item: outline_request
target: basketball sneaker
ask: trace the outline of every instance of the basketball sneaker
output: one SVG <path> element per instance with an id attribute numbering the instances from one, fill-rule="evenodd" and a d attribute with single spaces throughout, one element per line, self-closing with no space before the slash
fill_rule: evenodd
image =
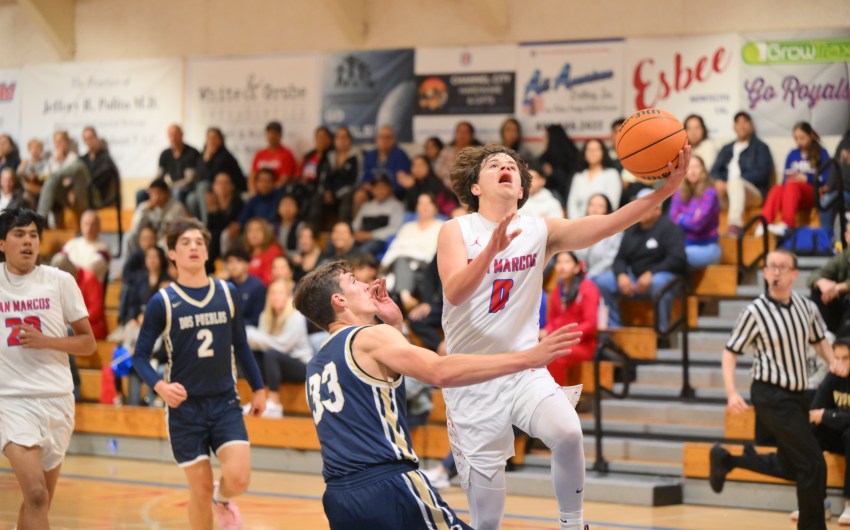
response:
<path id="1" fill-rule="evenodd" d="M 838 521 L 839 526 L 850 526 L 850 501 L 845 501 L 845 507 L 841 515 L 839 516 Z"/>
<path id="2" fill-rule="evenodd" d="M 440 490 L 450 487 L 450 480 L 445 470 L 441 467 L 431 469 L 422 471 L 423 475 L 427 478 L 433 488 Z"/>
<path id="3" fill-rule="evenodd" d="M 272 418 L 279 419 L 283 417 L 284 410 L 282 404 L 277 404 L 267 400 L 266 404 L 266 408 L 262 415 L 263 418 Z"/>
<path id="4" fill-rule="evenodd" d="M 242 519 L 238 508 L 232 500 L 226 503 L 220 503 L 213 500 L 212 503 L 214 513 L 220 530 L 242 530 Z"/>
<path id="5" fill-rule="evenodd" d="M 850 525 L 850 507 L 845 506 L 845 510 L 844 511 L 839 519 L 839 525 L 841 526 Z M 825 521 L 830 521 L 832 516 L 831 511 L 831 500 L 826 498 L 824 505 L 825 517 Z M 799 519 L 799 510 L 795 510 L 790 514 L 790 518 L 792 522 L 797 522 Z M 841 519 L 846 516 L 845 523 L 841 523 Z"/>

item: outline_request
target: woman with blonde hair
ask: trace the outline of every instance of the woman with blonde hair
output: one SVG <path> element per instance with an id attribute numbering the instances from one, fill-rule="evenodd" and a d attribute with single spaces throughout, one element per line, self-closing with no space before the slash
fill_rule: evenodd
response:
<path id="1" fill-rule="evenodd" d="M 263 218 L 255 217 L 248 221 L 245 226 L 244 237 L 245 247 L 250 256 L 248 273 L 260 279 L 267 286 L 272 282 L 271 273 L 273 261 L 275 257 L 284 255 L 284 252 L 275 240 L 272 228 L 269 222 Z"/>
<path id="2" fill-rule="evenodd" d="M 268 390 L 268 401 L 264 417 L 282 417 L 283 413 L 279 390 L 282 383 L 304 383 L 306 378 L 306 367 L 314 353 L 308 340 L 307 322 L 304 316 L 293 307 L 291 286 L 281 279 L 272 283 L 268 288 L 265 306 L 259 320 L 259 327 L 246 327 L 248 340 L 253 350 L 262 352 L 263 362 Z"/>
<path id="3" fill-rule="evenodd" d="M 685 236 L 685 251 L 688 265 L 693 268 L 702 268 L 720 261 L 721 251 L 718 239 L 719 214 L 720 208 L 719 199 L 703 161 L 699 156 L 692 155 L 685 178 L 679 190 L 673 195 L 670 211 L 670 217 L 673 222 L 683 229 Z"/>

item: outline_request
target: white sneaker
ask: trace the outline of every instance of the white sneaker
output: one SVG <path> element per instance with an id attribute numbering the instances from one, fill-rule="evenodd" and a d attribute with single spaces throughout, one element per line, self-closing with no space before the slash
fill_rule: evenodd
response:
<path id="1" fill-rule="evenodd" d="M 781 223 L 769 224 L 767 230 L 777 236 L 781 237 L 785 235 L 789 228 L 784 222 L 779 222 Z"/>
<path id="2" fill-rule="evenodd" d="M 423 470 L 422 472 L 426 477 L 433 488 L 440 489 L 445 489 L 451 486 L 447 473 L 440 468 L 436 468 L 428 470 Z"/>
<path id="3" fill-rule="evenodd" d="M 762 223 L 758 223 L 755 230 L 754 235 L 756 238 L 761 237 L 764 233 L 764 228 Z"/>
<path id="4" fill-rule="evenodd" d="M 270 401 L 266 401 L 266 409 L 263 413 L 261 417 L 268 418 L 279 419 L 283 417 L 283 406 L 280 404 L 276 404 Z"/>
<path id="5" fill-rule="evenodd" d="M 850 526 L 850 506 L 845 505 L 845 509 L 839 517 L 838 520 L 838 526 Z"/>
<path id="6" fill-rule="evenodd" d="M 824 507 L 825 512 L 824 516 L 826 521 L 830 521 L 832 516 L 831 511 L 831 500 L 827 499 L 825 502 Z M 844 512 L 841 517 L 848 516 L 845 522 L 843 525 L 850 525 L 850 507 L 846 507 Z M 799 519 L 799 510 L 795 510 L 790 513 L 790 518 L 792 522 L 797 522 Z M 839 524 L 842 526 L 841 519 L 839 519 Z"/>

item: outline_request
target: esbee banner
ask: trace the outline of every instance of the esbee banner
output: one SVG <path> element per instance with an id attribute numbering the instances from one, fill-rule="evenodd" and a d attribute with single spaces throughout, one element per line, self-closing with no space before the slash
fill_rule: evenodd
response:
<path id="1" fill-rule="evenodd" d="M 20 142 L 18 146 L 21 151 L 21 156 L 27 156 L 25 145 L 27 140 L 20 141 L 19 136 L 20 124 L 21 92 L 19 88 L 20 69 L 4 69 L 0 71 L 0 133 L 8 134 L 14 139 Z"/>

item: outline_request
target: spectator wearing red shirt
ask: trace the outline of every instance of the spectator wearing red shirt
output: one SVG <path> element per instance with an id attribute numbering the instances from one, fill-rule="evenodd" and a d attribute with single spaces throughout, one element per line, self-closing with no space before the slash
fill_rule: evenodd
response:
<path id="1" fill-rule="evenodd" d="M 556 360 L 547 366 L 555 381 L 562 385 L 567 385 L 571 368 L 579 366 L 581 362 L 592 360 L 597 344 L 598 310 L 600 298 L 600 293 L 593 282 L 585 278 L 584 269 L 573 252 L 562 252 L 557 255 L 554 267 L 558 279 L 557 286 L 548 296 L 545 327 L 541 331 L 542 338 L 568 324 L 574 323 L 579 324 L 575 331 L 582 332 L 580 343 L 572 347 L 572 353 Z"/>
<path id="2" fill-rule="evenodd" d="M 294 179 L 297 175 L 298 165 L 292 152 L 282 144 L 283 128 L 280 122 L 272 121 L 267 124 L 266 130 L 267 147 L 258 151 L 255 155 L 252 163 L 249 189 L 253 192 L 254 178 L 259 169 L 269 169 L 276 174 L 276 185 L 283 185 Z"/>
<path id="3" fill-rule="evenodd" d="M 283 251 L 274 239 L 272 228 L 269 222 L 261 218 L 253 218 L 246 223 L 244 238 L 246 247 L 250 255 L 250 261 L 248 269 L 248 273 L 258 278 L 267 286 L 271 283 L 271 277 L 272 265 L 275 257 L 284 255 Z"/>

